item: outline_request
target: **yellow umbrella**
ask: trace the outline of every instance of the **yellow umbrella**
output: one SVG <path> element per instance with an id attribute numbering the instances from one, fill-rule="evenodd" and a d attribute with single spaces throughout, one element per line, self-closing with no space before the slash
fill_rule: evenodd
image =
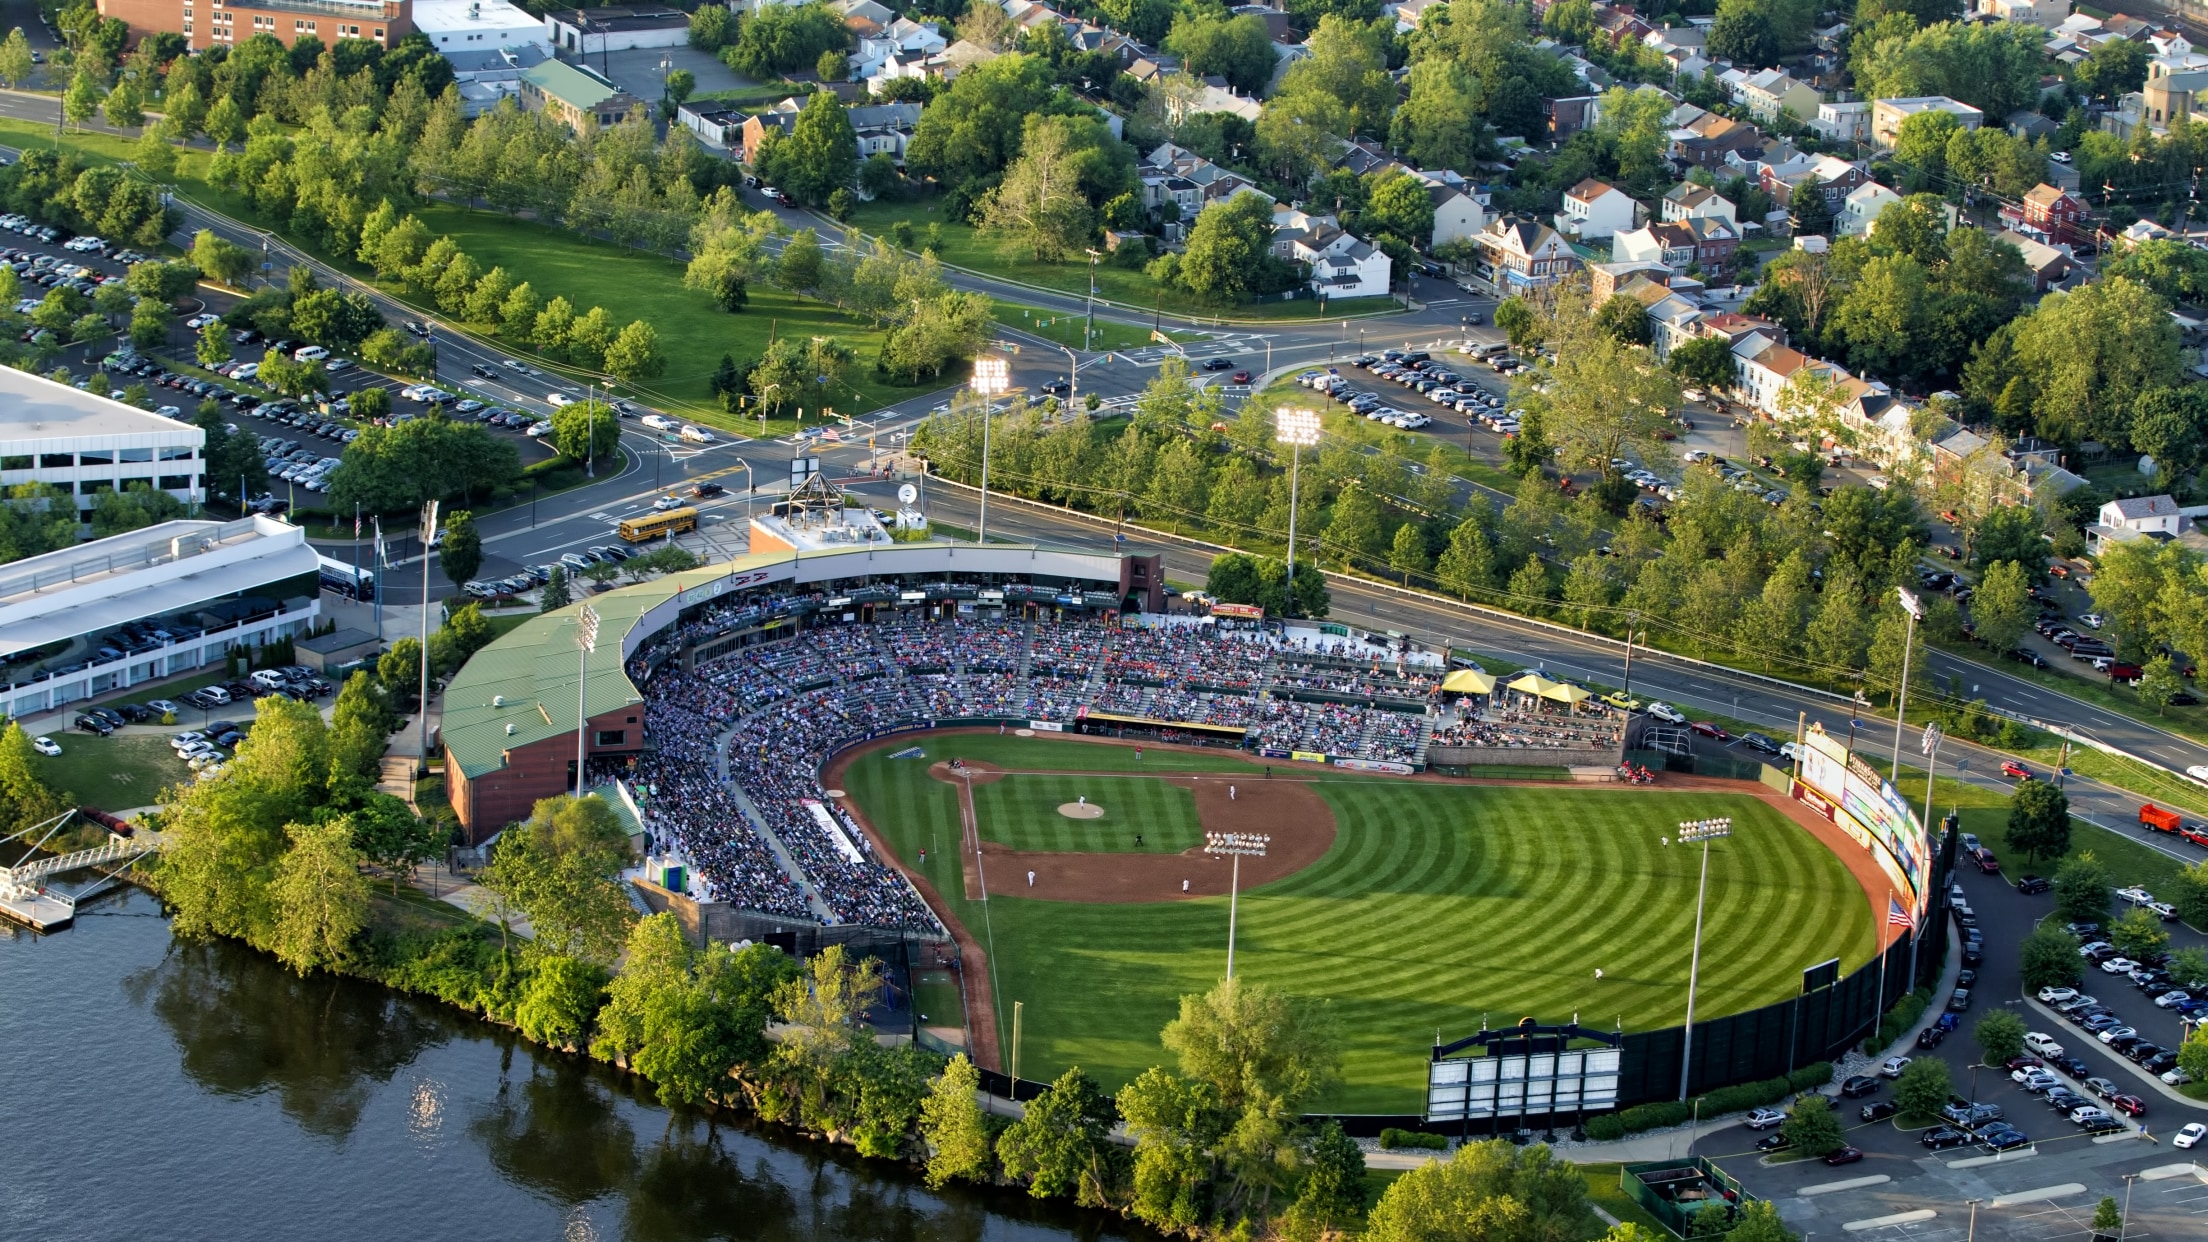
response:
<path id="1" fill-rule="evenodd" d="M 1492 693 L 1496 684 L 1496 678 L 1482 671 L 1473 669 L 1463 669 L 1449 673 L 1442 684 L 1442 691 L 1452 693 L 1463 693 L 1483 695 Z"/>
<path id="2" fill-rule="evenodd" d="M 1508 688 L 1536 696 L 1546 696 L 1561 684 L 1548 679 L 1537 672 L 1531 671 L 1506 684 Z"/>
<path id="3" fill-rule="evenodd" d="M 1540 692 L 1540 697 L 1569 704 L 1576 705 L 1590 697 L 1590 693 L 1585 689 L 1571 685 L 1559 684 L 1548 690 Z"/>

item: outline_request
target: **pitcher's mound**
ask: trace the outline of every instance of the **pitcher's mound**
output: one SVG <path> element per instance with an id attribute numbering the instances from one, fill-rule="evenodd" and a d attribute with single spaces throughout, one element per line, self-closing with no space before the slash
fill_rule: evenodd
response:
<path id="1" fill-rule="evenodd" d="M 1056 808 L 1058 813 L 1066 818 L 1080 820 L 1091 820 L 1103 817 L 1105 813 L 1104 808 L 1097 804 L 1077 802 L 1073 803 L 1061 804 Z"/>

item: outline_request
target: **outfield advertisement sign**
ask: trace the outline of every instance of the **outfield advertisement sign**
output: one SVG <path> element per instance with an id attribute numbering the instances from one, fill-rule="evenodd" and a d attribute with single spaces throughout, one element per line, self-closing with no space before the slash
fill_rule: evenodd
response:
<path id="1" fill-rule="evenodd" d="M 1921 919 L 1924 889 L 1930 874 L 1930 848 L 1927 836 L 1913 809 L 1890 784 L 1879 779 L 1876 772 L 1816 724 L 1803 736 L 1798 791 L 1870 853 L 1893 884 L 1894 893 L 1915 918 Z"/>
<path id="2" fill-rule="evenodd" d="M 1411 765 L 1390 761 L 1378 761 L 1343 757 L 1332 760 L 1335 766 L 1348 770 L 1403 775 L 1413 774 L 1414 770 Z"/>
<path id="3" fill-rule="evenodd" d="M 1458 1121 L 1606 1111 L 1616 1107 L 1622 1056 L 1620 1048 L 1473 1057 L 1431 1061 L 1426 1119 L 1430 1122 Z"/>
<path id="4" fill-rule="evenodd" d="M 1327 756 L 1321 752 L 1312 752 L 1296 750 L 1291 750 L 1288 755 L 1291 760 L 1323 764 L 1327 762 Z"/>
<path id="5" fill-rule="evenodd" d="M 1062 723 L 1042 720 L 1029 720 L 1028 727 L 1041 732 L 1063 732 L 1065 727 Z"/>

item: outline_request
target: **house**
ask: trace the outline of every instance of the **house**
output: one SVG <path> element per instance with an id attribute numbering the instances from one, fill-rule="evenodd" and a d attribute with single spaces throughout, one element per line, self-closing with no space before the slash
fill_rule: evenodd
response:
<path id="1" fill-rule="evenodd" d="M 1599 117 L 1599 95 L 1576 95 L 1545 100 L 1542 106 L 1548 121 L 1550 139 L 1558 143 L 1595 124 Z"/>
<path id="2" fill-rule="evenodd" d="M 1721 218 L 1737 226 L 1737 209 L 1735 204 L 1712 189 L 1692 182 L 1682 182 L 1665 193 L 1660 204 L 1660 218 L 1667 223 L 1693 218 L 1708 217 Z"/>
<path id="3" fill-rule="evenodd" d="M 2059 245 L 2074 245 L 2091 237 L 2093 230 L 2089 219 L 2090 209 L 2084 198 L 2042 182 L 2026 193 L 2019 207 L 2002 207 L 2001 214 L 2004 223 L 2015 231 Z"/>
<path id="4" fill-rule="evenodd" d="M 747 115 L 741 110 L 716 101 L 692 101 L 679 105 L 675 120 L 694 133 L 707 147 L 732 152 L 742 147 L 742 127 Z"/>
<path id="5" fill-rule="evenodd" d="M 1725 117 L 1715 113 L 1703 112 L 1693 119 L 1682 123 L 1669 134 L 1671 142 L 1669 153 L 1673 159 L 1691 165 L 1714 170 L 1726 167 L 1728 155 L 1760 152 L 1765 135 L 1752 124 Z"/>
<path id="6" fill-rule="evenodd" d="M 2185 530 L 2186 521 L 2176 501 L 2166 494 L 2109 501 L 2101 506 L 2096 521 L 2085 528 L 2089 552 L 2097 554 L 2105 545 L 2142 538 L 2174 540 Z"/>
<path id="7" fill-rule="evenodd" d="M 555 10 L 543 20 L 554 48 L 575 54 L 585 61 L 590 55 L 629 50 L 671 48 L 687 44 L 689 25 L 688 15 L 678 8 L 646 6 Z"/>
<path id="8" fill-rule="evenodd" d="M 1627 260 L 1614 260 L 1607 263 L 1588 264 L 1587 269 L 1590 279 L 1590 305 L 1598 307 L 1636 283 L 1649 282 L 1668 286 L 1671 269 L 1661 261 Z"/>
<path id="9" fill-rule="evenodd" d="M 1831 155 L 1803 155 L 1784 162 L 1761 165 L 1754 173 L 1758 183 L 1772 198 L 1775 205 L 1791 212 L 1797 210 L 1799 193 L 1814 193 L 1823 198 L 1827 211 L 1837 219 L 1843 211 L 1847 195 L 1870 180 L 1861 166 Z"/>
<path id="10" fill-rule="evenodd" d="M 868 82 L 885 81 L 897 76 L 920 76 L 926 59 L 947 50 L 948 40 L 932 26 L 899 17 L 894 19 L 877 34 L 860 37 L 849 60 L 851 80 Z M 890 72 L 892 61 L 897 63 L 898 71 Z"/>
<path id="11" fill-rule="evenodd" d="M 1428 192 L 1434 208 L 1434 220 L 1431 243 L 1435 247 L 1471 240 L 1484 230 L 1488 217 L 1486 207 L 1471 191 L 1469 186 L 1453 185 L 1418 174 L 1427 182 Z"/>
<path id="12" fill-rule="evenodd" d="M 1821 97 L 1814 88 L 1777 69 L 1767 69 L 1751 75 L 1740 83 L 1734 95 L 1736 101 L 1764 124 L 1773 124 L 1783 112 L 1800 121 L 1818 115 Z"/>
<path id="13" fill-rule="evenodd" d="M 1417 29 L 1425 13 L 1441 0 L 1397 0 L 1384 8 L 1384 14 L 1394 18 L 1397 34 L 1406 34 Z"/>
<path id="14" fill-rule="evenodd" d="M 1604 182 L 1589 177 L 1564 193 L 1561 210 L 1555 218 L 1555 227 L 1560 231 L 1586 241 L 1598 241 L 1635 226 L 1640 212 L 1639 204 L 1624 192 Z"/>
<path id="15" fill-rule="evenodd" d="M 2061 24 L 2069 14 L 2069 0 L 1977 0 L 1975 12 L 1998 21 L 2017 22 L 2052 30 Z"/>
<path id="16" fill-rule="evenodd" d="M 2142 126 L 2157 134 L 2165 133 L 2179 118 L 2190 118 L 2199 108 L 2201 95 L 2208 90 L 2208 69 L 2174 69 L 2164 64 L 2150 61 L 2148 78 L 2139 91 L 2126 94 L 2115 111 L 2102 114 L 2102 128 L 2128 139 Z"/>
<path id="17" fill-rule="evenodd" d="M 1556 283 L 1583 266 L 1579 258 L 1561 236 L 1547 226 L 1528 218 L 1493 216 L 1478 237 L 1480 274 L 1501 292 L 1546 287 Z"/>
<path id="18" fill-rule="evenodd" d="M 1873 102 L 1871 142 L 1881 150 L 1892 150 L 1896 144 L 1899 126 L 1910 116 L 1933 111 L 1944 111 L 1956 117 L 1964 129 L 1976 130 L 1984 123 L 1984 113 L 1975 107 L 1944 96 L 1923 96 L 1877 100 Z"/>
<path id="19" fill-rule="evenodd" d="M 877 153 L 886 154 L 901 166 L 906 148 L 915 130 L 924 106 L 910 102 L 850 106 L 846 113 L 855 133 L 858 158 L 862 161 Z M 734 156 L 745 163 L 754 161 L 768 132 L 788 133 L 807 100 L 792 96 L 783 99 L 764 110 L 741 121 Z"/>
<path id="20" fill-rule="evenodd" d="M 1162 92 L 1169 121 L 1177 125 L 1188 116 L 1207 113 L 1230 113 L 1255 123 L 1262 111 L 1261 102 L 1231 89 L 1223 77 L 1211 74 L 1198 79 L 1180 73 L 1167 80 L 1167 89 Z"/>
<path id="21" fill-rule="evenodd" d="M 2024 109 L 2011 113 L 2004 121 L 2004 127 L 2010 135 L 2026 142 L 2033 142 L 2045 136 L 2051 140 L 2061 127 L 2057 122 L 2034 110 Z"/>
<path id="22" fill-rule="evenodd" d="M 463 118 L 472 119 L 492 110 L 507 99 L 519 100 L 522 76 L 530 67 L 552 58 L 549 50 L 537 43 L 487 49 L 456 50 L 444 55 L 453 70 L 454 87 L 460 97 Z"/>
<path id="23" fill-rule="evenodd" d="M 1804 118 L 1810 128 L 1828 141 L 1837 142 L 1860 143 L 1869 141 L 1872 121 L 1872 106 L 1870 102 L 1857 100 L 1846 102 L 1820 102 L 1813 118 Z"/>
<path id="24" fill-rule="evenodd" d="M 1403 167 L 1397 159 L 1383 147 L 1370 140 L 1353 140 L 1346 145 L 1333 161 L 1333 167 L 1345 170 L 1360 178 L 1370 178 L 1374 174 L 1393 168 Z"/>
<path id="25" fill-rule="evenodd" d="M 2017 247 L 2033 277 L 2035 292 L 2044 293 L 2062 283 L 2078 266 L 2068 246 L 2058 247 L 2019 233 L 2005 230 L 1997 238 Z"/>
<path id="26" fill-rule="evenodd" d="M 1612 260 L 1622 262 L 1661 262 L 1672 271 L 1683 272 L 1695 267 L 1705 273 L 1729 269 L 1740 240 L 1738 229 L 1723 217 L 1697 217 L 1679 221 L 1650 224 L 1639 229 L 1619 232 L 1613 239 Z"/>
<path id="27" fill-rule="evenodd" d="M 1315 215 L 1285 206 L 1275 206 L 1273 248 L 1277 256 L 1304 265 L 1310 270 L 1309 286 L 1321 299 L 1387 296 L 1392 278 L 1392 263 L 1386 253 L 1342 230 L 1332 216 Z"/>
<path id="28" fill-rule="evenodd" d="M 1901 201 L 1901 196 L 1878 182 L 1867 182 L 1849 193 L 1845 200 L 1844 206 L 1836 221 L 1838 232 L 1848 236 L 1865 236 L 1869 234 L 1879 214 L 1890 204 Z"/>
<path id="29" fill-rule="evenodd" d="M 527 110 L 547 114 L 567 125 L 572 132 L 580 133 L 592 125 L 604 127 L 619 123 L 631 110 L 642 109 L 646 105 L 591 69 L 548 59 L 522 73 L 518 95 Z"/>
<path id="30" fill-rule="evenodd" d="M 1188 150 L 1171 143 L 1162 143 L 1145 157 L 1137 171 L 1143 186 L 1144 207 L 1154 212 L 1168 201 L 1180 206 L 1180 219 L 1191 220 L 1210 202 L 1226 200 L 1245 193 L 1262 193 L 1250 179 L 1218 166 Z"/>

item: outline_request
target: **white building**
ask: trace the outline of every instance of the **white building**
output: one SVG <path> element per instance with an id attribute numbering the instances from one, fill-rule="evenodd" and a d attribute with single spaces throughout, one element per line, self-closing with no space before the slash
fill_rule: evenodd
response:
<path id="1" fill-rule="evenodd" d="M 495 50 L 511 47 L 535 46 L 549 53 L 551 46 L 548 24 L 505 0 L 413 0 L 414 27 L 429 38 L 440 53 Z"/>
<path id="2" fill-rule="evenodd" d="M 1869 233 L 1878 216 L 1889 204 L 1901 201 L 1901 196 L 1878 182 L 1867 182 L 1849 193 L 1837 223 L 1839 233 L 1850 236 L 1864 236 Z"/>
<path id="3" fill-rule="evenodd" d="M 1665 194 L 1660 205 L 1661 221 L 1668 223 L 1703 217 L 1721 218 L 1738 229 L 1737 205 L 1710 188 L 1691 182 L 1681 182 Z"/>
<path id="4" fill-rule="evenodd" d="M 236 522 L 174 521 L 0 566 L 0 710 L 18 718 L 220 662 L 230 648 L 261 645 L 303 633 L 320 613 L 319 557 L 305 541 L 305 530 L 275 518 L 251 517 Z"/>
<path id="5" fill-rule="evenodd" d="M 1315 216 L 1290 208 L 1275 208 L 1274 250 L 1280 257 L 1309 266 L 1311 289 L 1323 298 L 1353 298 L 1386 296 L 1390 292 L 1392 263 L 1386 253 L 1340 229 L 1331 216 Z"/>
<path id="6" fill-rule="evenodd" d="M 1606 183 L 1590 178 L 1574 186 L 1563 195 L 1562 208 L 1554 219 L 1557 231 L 1588 241 L 1606 239 L 1621 231 L 1636 227 L 1639 205 L 1622 191 Z"/>
<path id="7" fill-rule="evenodd" d="M 1925 96 L 1873 100 L 1871 140 L 1881 150 L 1891 150 L 1896 145 L 1899 127 L 1911 116 L 1932 111 L 1944 111 L 1956 117 L 1962 128 L 1973 131 L 1984 123 L 1984 114 L 1980 109 L 1945 96 Z"/>
<path id="8" fill-rule="evenodd" d="M 33 483 L 50 484 L 71 495 L 78 510 L 89 510 L 100 495 L 141 483 L 168 493 L 189 505 L 205 497 L 205 433 L 201 428 L 10 368 L 0 368 L 0 489 Z"/>
<path id="9" fill-rule="evenodd" d="M 2098 520 L 2086 528 L 2089 544 L 2097 551 L 2098 545 L 2146 537 L 2173 539 L 2183 532 L 2186 521 L 2176 501 L 2166 494 L 2109 501 L 2104 504 L 2097 515 Z"/>
<path id="10" fill-rule="evenodd" d="M 1976 13 L 2002 21 L 2021 22 L 2052 30 L 2061 25 L 2070 14 L 2070 0 L 1977 0 Z"/>
<path id="11" fill-rule="evenodd" d="M 669 48 L 688 44 L 688 15 L 679 9 L 650 6 L 559 10 L 544 18 L 544 26 L 555 48 L 582 56 L 629 50 Z"/>
<path id="12" fill-rule="evenodd" d="M 1814 88 L 1777 69 L 1767 69 L 1751 75 L 1741 82 L 1734 93 L 1736 101 L 1764 124 L 1773 124 L 1782 111 L 1802 122 L 1816 115 L 1822 98 Z"/>
<path id="13" fill-rule="evenodd" d="M 1808 126 L 1826 140 L 1837 142 L 1868 142 L 1871 133 L 1872 106 L 1869 101 L 1858 100 L 1847 102 L 1820 102 L 1814 118 L 1806 118 Z"/>

